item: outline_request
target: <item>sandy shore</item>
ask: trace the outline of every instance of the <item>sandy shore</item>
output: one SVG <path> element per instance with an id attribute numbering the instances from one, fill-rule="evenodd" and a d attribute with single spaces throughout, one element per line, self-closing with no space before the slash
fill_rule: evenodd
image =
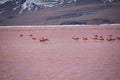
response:
<path id="1" fill-rule="evenodd" d="M 114 25 L 99 26 L 93 25 L 95 26 L 76 26 L 56 27 L 58 26 L 50 27 L 31 27 L 25 28 L 26 27 L 21 27 L 9 28 L 11 27 L 4 28 L 0 28 L 0 80 L 120 80 L 120 26 Z"/>

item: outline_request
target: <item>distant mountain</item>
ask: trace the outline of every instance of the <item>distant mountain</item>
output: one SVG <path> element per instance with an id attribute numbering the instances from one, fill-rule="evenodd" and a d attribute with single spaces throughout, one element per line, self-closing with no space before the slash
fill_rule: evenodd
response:
<path id="1" fill-rule="evenodd" d="M 119 9 L 120 5 L 120 0 L 0 0 L 0 26 L 3 25 L 64 25 L 87 24 L 115 24 L 120 23 L 120 15 L 119 17 L 120 11 Z"/>
<path id="2" fill-rule="evenodd" d="M 63 4 L 68 3 L 76 2 L 76 0 L 1 0 L 0 3 L 0 13 L 2 13 L 6 11 L 8 9 L 12 10 L 11 9 L 14 11 L 18 9 L 19 9 L 19 13 L 21 13 L 25 10 L 29 11 L 32 10 L 37 11 L 38 9 L 51 7 Z"/>
<path id="3" fill-rule="evenodd" d="M 108 2 L 112 2 L 116 0 L 0 0 L 0 14 L 7 14 L 4 12 L 9 12 L 10 14 L 12 10 L 12 12 L 16 12 L 16 11 L 20 14 L 25 11 L 31 11 L 32 10 L 37 11 L 38 9 L 52 7 L 59 5 L 66 4 L 75 3 L 80 4 L 78 3 L 92 2 L 97 2 L 95 1 L 100 2 L 107 3 Z"/>

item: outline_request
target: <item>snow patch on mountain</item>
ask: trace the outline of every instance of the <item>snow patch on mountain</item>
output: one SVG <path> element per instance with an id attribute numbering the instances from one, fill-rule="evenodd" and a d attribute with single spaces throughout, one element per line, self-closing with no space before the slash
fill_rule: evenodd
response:
<path id="1" fill-rule="evenodd" d="M 112 2 L 115 0 L 103 0 L 103 3 Z"/>
<path id="2" fill-rule="evenodd" d="M 77 1 L 78 0 L 26 0 L 22 5 L 22 7 L 20 13 L 24 12 L 22 11 L 26 9 L 29 11 L 33 8 L 35 8 L 35 12 L 38 8 L 39 7 L 44 7 L 42 8 L 52 7 L 58 5 L 65 3 L 63 2 L 69 3 Z"/>
<path id="3" fill-rule="evenodd" d="M 0 4 L 4 4 L 6 2 L 11 1 L 13 0 L 0 0 Z"/>

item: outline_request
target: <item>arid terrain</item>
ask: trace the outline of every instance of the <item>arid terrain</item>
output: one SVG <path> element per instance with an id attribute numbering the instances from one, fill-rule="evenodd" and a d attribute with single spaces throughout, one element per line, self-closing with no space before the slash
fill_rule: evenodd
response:
<path id="1" fill-rule="evenodd" d="M 9 27 L 2 27 L 1 25 L 0 32 L 0 80 L 120 80 L 120 25 L 92 25 L 74 26 L 70 25 L 72 26 L 40 26 L 42 27 L 36 26 L 20 27 L 16 26 L 12 27 L 8 26 Z"/>

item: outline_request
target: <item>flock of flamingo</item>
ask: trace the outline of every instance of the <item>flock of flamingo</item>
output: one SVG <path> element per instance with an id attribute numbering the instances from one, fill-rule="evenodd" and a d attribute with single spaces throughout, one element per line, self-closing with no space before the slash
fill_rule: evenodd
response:
<path id="1" fill-rule="evenodd" d="M 105 41 L 105 40 L 110 42 L 113 41 L 117 40 L 120 41 L 120 37 L 116 36 L 117 37 L 113 38 L 113 35 L 108 35 L 108 37 L 107 38 L 103 38 L 103 36 L 95 35 L 92 37 L 91 38 L 92 40 L 99 41 L 97 40 L 101 41 Z M 73 40 L 79 40 L 80 38 L 78 37 L 72 37 Z M 86 37 L 81 38 L 83 39 L 85 41 L 89 39 Z"/>
<path id="2" fill-rule="evenodd" d="M 40 38 L 39 39 L 40 42 L 45 42 L 50 41 L 46 38 L 42 37 Z M 28 35 L 33 39 L 31 40 L 37 40 L 36 36 L 35 38 L 32 34 Z M 20 34 L 20 37 L 23 37 L 23 34 Z"/>
<path id="3" fill-rule="evenodd" d="M 109 42 L 115 41 L 117 41 L 115 40 L 120 41 L 120 37 L 116 36 L 117 37 L 113 37 L 113 35 L 107 35 L 107 38 L 102 37 L 104 36 L 94 35 L 95 36 L 91 37 L 92 40 L 97 41 L 105 41 L 105 40 Z M 39 37 L 39 42 L 44 43 L 44 42 L 48 42 L 50 40 L 48 38 L 42 37 L 40 39 Z M 75 41 L 79 41 L 81 38 L 79 37 L 72 37 L 71 39 Z M 32 40 L 36 40 L 38 39 L 31 34 L 28 36 L 31 37 Z M 84 41 L 90 40 L 86 37 L 82 37 L 83 42 Z M 20 37 L 23 37 L 23 34 L 20 34 Z"/>

